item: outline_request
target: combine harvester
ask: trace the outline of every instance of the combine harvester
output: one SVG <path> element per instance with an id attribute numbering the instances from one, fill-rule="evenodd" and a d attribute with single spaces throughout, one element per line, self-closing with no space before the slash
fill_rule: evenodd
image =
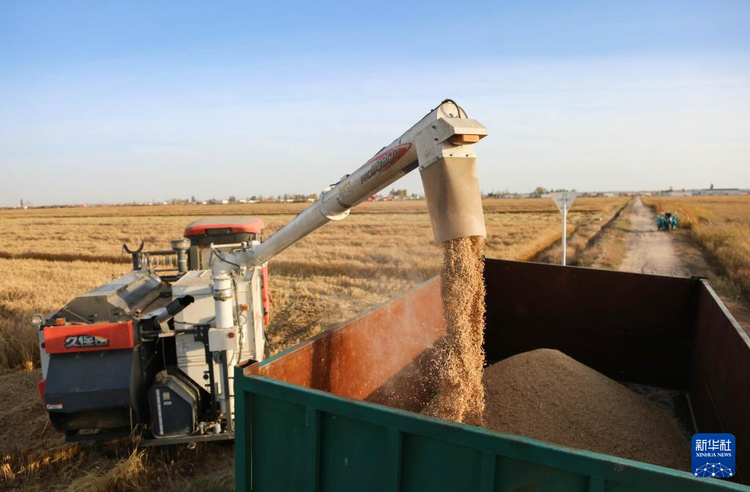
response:
<path id="1" fill-rule="evenodd" d="M 472 235 L 486 235 L 473 144 L 487 134 L 486 128 L 468 117 L 453 101 L 445 101 L 397 140 L 320 195 L 318 200 L 266 240 L 262 242 L 263 221 L 250 217 L 222 217 L 190 223 L 181 239 L 172 240 L 172 250 L 143 252 L 143 244 L 135 251 L 124 248 L 132 255 L 133 271 L 77 298 L 49 317 L 37 316 L 43 376 L 39 390 L 53 426 L 71 441 L 112 439 L 141 432 L 145 444 L 173 444 L 234 438 L 233 366 L 244 360 L 263 360 L 266 352 L 264 328 L 269 317 L 267 261 L 326 223 L 347 218 L 350 209 L 418 167 L 422 175 L 437 241 Z"/>
<path id="2" fill-rule="evenodd" d="M 549 491 L 747 490 L 738 484 L 695 478 L 691 473 L 559 446 L 420 415 L 421 405 L 435 390 L 425 372 L 434 353 L 431 347 L 445 332 L 438 278 L 339 327 L 265 360 L 264 319 L 268 312 L 266 262 L 327 222 L 346 218 L 350 209 L 414 169 L 420 168 L 435 240 L 486 235 L 473 147 L 488 131 L 447 100 L 366 163 L 323 193 L 317 201 L 266 241 L 261 241 L 262 223 L 250 219 L 193 223 L 169 252 L 132 251 L 134 271 L 79 298 L 46 319 L 39 318 L 44 380 L 40 386 L 52 423 L 70 439 L 107 438 L 139 431 L 148 445 L 235 438 L 236 490 L 271 491 Z M 485 273 L 487 309 L 486 351 L 489 364 L 535 348 L 555 348 L 613 379 L 680 391 L 675 403 L 691 409 L 687 423 L 696 431 L 735 433 L 738 443 L 750 442 L 749 408 L 750 342 L 705 281 L 532 264 L 487 259 Z M 750 453 L 740 455 L 734 481 L 750 481 Z M 173 258 L 178 269 L 167 276 L 154 267 L 162 257 Z"/>

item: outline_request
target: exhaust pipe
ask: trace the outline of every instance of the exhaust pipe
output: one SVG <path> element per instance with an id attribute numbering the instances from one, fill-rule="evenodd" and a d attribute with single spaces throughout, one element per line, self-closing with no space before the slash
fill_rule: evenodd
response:
<path id="1" fill-rule="evenodd" d="M 179 238 L 171 241 L 171 246 L 172 250 L 176 253 L 177 259 L 178 274 L 185 274 L 188 270 L 188 262 L 187 251 L 191 248 L 191 243 L 190 239 L 186 238 Z"/>

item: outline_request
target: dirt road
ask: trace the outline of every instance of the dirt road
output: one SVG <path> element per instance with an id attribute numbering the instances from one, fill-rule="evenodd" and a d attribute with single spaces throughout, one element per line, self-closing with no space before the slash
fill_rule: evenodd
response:
<path id="1" fill-rule="evenodd" d="M 627 219 L 629 225 L 622 228 L 626 235 L 625 245 L 627 253 L 618 270 L 631 272 L 684 277 L 696 276 L 708 278 L 711 284 L 735 318 L 750 336 L 750 310 L 737 299 L 726 293 L 722 279 L 708 263 L 700 250 L 690 238 L 686 231 L 667 232 L 658 230 L 653 211 L 644 205 L 638 196 Z"/>
<path id="2" fill-rule="evenodd" d="M 627 249 L 627 254 L 620 268 L 624 271 L 672 276 L 690 276 L 690 271 L 682 260 L 671 233 L 663 231 L 658 231 L 654 214 L 652 210 L 643 204 L 639 196 L 635 202 L 630 217 L 631 233 L 628 240 Z"/>

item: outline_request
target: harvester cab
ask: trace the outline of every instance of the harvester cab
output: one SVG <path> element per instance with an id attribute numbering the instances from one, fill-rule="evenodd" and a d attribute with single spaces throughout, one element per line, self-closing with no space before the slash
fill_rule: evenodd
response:
<path id="1" fill-rule="evenodd" d="M 184 231 L 184 237 L 190 240 L 190 246 L 188 252 L 188 267 L 192 270 L 209 269 L 212 256 L 211 244 L 227 244 L 260 241 L 262 232 L 265 227 L 263 220 L 252 216 L 214 216 L 195 221 L 187 225 Z"/>
<path id="2" fill-rule="evenodd" d="M 351 209 L 415 169 L 420 169 L 435 241 L 439 242 L 463 236 L 486 236 L 473 145 L 488 134 L 486 127 L 468 117 L 454 101 L 446 100 L 361 166 L 322 192 L 317 200 L 269 238 L 262 241 L 263 221 L 249 216 L 217 217 L 195 221 L 186 227 L 183 238 L 173 240 L 169 251 L 126 250 L 132 257 L 133 271 L 78 297 L 50 316 L 34 316 L 39 332 L 43 379 L 40 385 L 43 403 L 55 428 L 65 433 L 68 440 L 101 439 L 140 433 L 145 444 L 165 444 L 234 438 L 234 400 L 231 368 L 242 361 L 263 359 L 267 354 L 265 328 L 268 321 L 269 301 L 267 261 L 327 223 L 346 218 Z"/>

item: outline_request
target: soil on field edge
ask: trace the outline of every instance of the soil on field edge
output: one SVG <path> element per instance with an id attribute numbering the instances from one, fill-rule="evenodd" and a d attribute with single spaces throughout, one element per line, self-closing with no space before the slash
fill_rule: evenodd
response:
<path id="1" fill-rule="evenodd" d="M 4 430 L 0 436 L 0 454 L 3 465 L 13 455 L 17 453 L 27 453 L 40 449 L 50 449 L 64 445 L 64 437 L 53 429 L 48 423 L 47 413 L 43 409 L 37 384 L 41 379 L 41 371 L 37 369 L 32 371 L 18 370 L 1 370 L 0 375 L 0 388 L 4 396 L 0 401 L 0 427 Z"/>
<path id="2" fill-rule="evenodd" d="M 600 269 L 618 270 L 627 252 L 626 245 L 626 240 L 629 236 L 630 230 L 630 215 L 635 200 L 631 199 L 626 204 L 592 239 L 571 265 Z"/>
<path id="3" fill-rule="evenodd" d="M 568 218 L 568 237 L 566 243 L 566 264 L 571 265 L 579 265 L 595 244 L 600 241 L 603 233 L 611 228 L 612 224 L 619 219 L 630 205 L 632 200 L 628 200 L 615 210 L 610 212 L 586 213 L 586 219 L 574 225 Z M 555 264 L 560 264 L 562 256 L 562 247 L 559 239 L 531 257 L 527 261 Z"/>
<path id="4" fill-rule="evenodd" d="M 0 492 L 8 490 L 41 491 L 55 490 L 68 491 L 172 490 L 187 491 L 230 491 L 234 489 L 233 448 L 231 444 L 211 443 L 199 444 L 194 450 L 184 446 L 164 446 L 153 448 L 138 448 L 130 439 L 101 443 L 67 443 L 63 436 L 53 429 L 42 406 L 37 384 L 41 378 L 41 370 L 30 371 L 20 370 L 0 370 L 0 391 L 4 396 L 0 401 L 0 425 L 4 431 L 0 435 Z"/>

